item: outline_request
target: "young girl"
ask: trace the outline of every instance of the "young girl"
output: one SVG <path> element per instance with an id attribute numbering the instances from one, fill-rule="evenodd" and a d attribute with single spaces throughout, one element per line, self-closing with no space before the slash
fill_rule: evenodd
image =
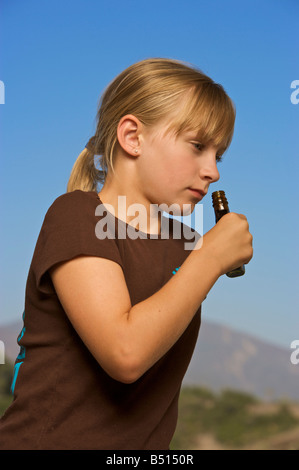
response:
<path id="1" fill-rule="evenodd" d="M 219 277 L 228 271 L 250 261 L 252 254 L 252 239 L 245 216 L 232 213 L 226 215 L 190 249 L 186 249 L 183 226 L 162 216 L 159 205 L 182 214 L 185 207 L 190 212 L 207 193 L 210 185 L 219 179 L 217 164 L 232 139 L 235 116 L 234 106 L 222 87 L 198 70 L 180 62 L 164 59 L 148 59 L 133 65 L 120 74 L 106 89 L 99 108 L 96 133 L 79 156 L 72 171 L 66 193 L 56 199 L 47 212 L 37 242 L 27 280 L 23 329 L 18 339 L 21 349 L 15 365 L 12 387 L 15 399 L 2 418 L 0 429 L 0 449 L 168 449 L 176 427 L 180 387 L 194 349 L 200 325 L 201 304 Z M 100 155 L 101 170 L 95 166 L 94 155 Z M 136 219 L 134 209 L 137 204 L 143 216 Z M 104 182 L 100 193 L 97 185 Z"/>

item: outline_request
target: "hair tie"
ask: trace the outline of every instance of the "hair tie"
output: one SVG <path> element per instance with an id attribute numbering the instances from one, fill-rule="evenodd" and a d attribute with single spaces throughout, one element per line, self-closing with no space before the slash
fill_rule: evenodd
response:
<path id="1" fill-rule="evenodd" d="M 85 147 L 86 148 L 92 153 L 95 154 L 95 136 L 94 136 L 92 137 L 91 137 Z"/>

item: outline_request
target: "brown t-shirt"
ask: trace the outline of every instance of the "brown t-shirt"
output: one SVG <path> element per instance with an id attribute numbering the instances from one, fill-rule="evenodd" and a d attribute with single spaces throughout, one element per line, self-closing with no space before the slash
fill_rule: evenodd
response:
<path id="1" fill-rule="evenodd" d="M 175 274 L 190 252 L 185 249 L 185 239 L 172 236 L 175 222 L 170 222 L 170 237 L 164 239 L 162 234 L 156 238 L 140 232 L 136 239 L 123 235 L 126 230 L 132 227 L 109 214 L 116 223 L 116 237 L 100 238 L 95 226 L 108 214 L 100 210 L 103 206 L 96 192 L 76 190 L 62 195 L 56 199 L 47 212 L 38 238 L 27 279 L 23 328 L 18 339 L 20 353 L 16 361 L 13 385 L 14 400 L 0 421 L 0 449 L 102 449 L 111 450 L 168 449 L 176 427 L 179 395 L 181 384 L 192 355 L 200 326 L 200 308 L 175 345 L 136 382 L 125 384 L 112 379 L 101 367 L 86 347 L 72 326 L 55 292 L 48 270 L 57 263 L 82 255 L 96 256 L 112 260 L 122 266 L 132 305 L 142 301 L 156 292 Z"/>

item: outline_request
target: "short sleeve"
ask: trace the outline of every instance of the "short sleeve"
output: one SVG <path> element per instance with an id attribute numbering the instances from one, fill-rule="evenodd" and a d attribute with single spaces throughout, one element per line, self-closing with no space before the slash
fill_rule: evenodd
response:
<path id="1" fill-rule="evenodd" d="M 101 203 L 95 192 L 85 192 L 80 190 L 76 190 L 58 197 L 50 207 L 45 216 L 36 245 L 31 264 L 31 268 L 35 277 L 37 289 L 46 294 L 53 294 L 55 291 L 48 270 L 58 263 L 70 260 L 81 255 L 92 256 L 96 256 L 112 260 L 117 263 L 123 268 L 123 265 L 116 239 L 109 238 L 99 239 L 96 235 L 96 228 L 99 218 L 96 214 L 96 209 Z"/>

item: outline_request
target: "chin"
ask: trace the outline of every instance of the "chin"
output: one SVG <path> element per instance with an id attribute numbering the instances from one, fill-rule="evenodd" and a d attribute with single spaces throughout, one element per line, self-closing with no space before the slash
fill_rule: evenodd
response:
<path id="1" fill-rule="evenodd" d="M 192 214 L 195 208 L 196 204 L 192 203 L 186 203 L 188 204 L 184 204 L 184 209 L 182 206 L 182 215 L 184 216 L 188 216 L 188 215 Z"/>
<path id="2" fill-rule="evenodd" d="M 194 211 L 196 204 L 194 200 L 190 202 L 190 198 L 174 196 L 170 197 L 164 194 L 159 201 L 157 196 L 150 199 L 150 203 L 155 206 L 158 206 L 160 210 L 172 215 L 177 216 L 186 216 L 190 215 Z M 162 199 L 165 202 L 161 202 Z"/>
<path id="3" fill-rule="evenodd" d="M 160 205 L 161 209 L 167 213 L 176 216 L 186 216 L 190 215 L 194 211 L 195 205 L 194 203 L 178 203 L 166 204 Z"/>

